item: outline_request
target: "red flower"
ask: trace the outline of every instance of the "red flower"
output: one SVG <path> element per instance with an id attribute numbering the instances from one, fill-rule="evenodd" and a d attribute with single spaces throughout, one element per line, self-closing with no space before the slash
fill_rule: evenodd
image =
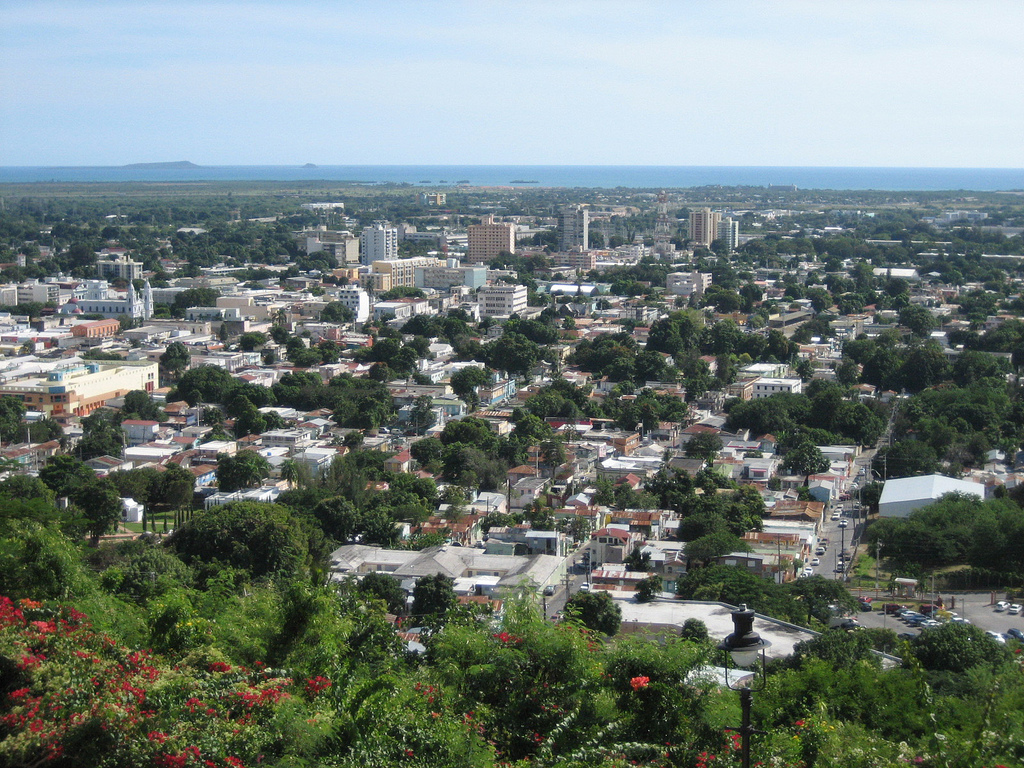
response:
<path id="1" fill-rule="evenodd" d="M 328 689 L 332 686 L 332 682 L 328 679 L 322 676 L 318 676 L 307 680 L 305 684 L 305 691 L 310 698 L 314 697 L 324 690 Z"/>
<path id="2" fill-rule="evenodd" d="M 650 682 L 650 678 L 646 676 L 638 676 L 630 679 L 630 684 L 634 691 L 638 691 L 647 687 Z"/>
<path id="3" fill-rule="evenodd" d="M 214 662 L 209 665 L 209 671 L 214 672 L 223 673 L 230 672 L 232 668 L 229 664 L 222 662 Z"/>

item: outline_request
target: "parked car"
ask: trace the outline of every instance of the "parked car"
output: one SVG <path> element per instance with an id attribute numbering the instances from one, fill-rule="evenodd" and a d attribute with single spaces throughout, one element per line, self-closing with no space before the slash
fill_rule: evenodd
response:
<path id="1" fill-rule="evenodd" d="M 832 514 L 830 519 L 833 521 L 837 521 L 841 519 L 841 515 L 838 511 Z"/>
<path id="2" fill-rule="evenodd" d="M 936 611 L 940 610 L 940 607 L 934 604 L 927 604 L 919 607 L 918 611 L 925 615 L 931 615 Z"/>
<path id="3" fill-rule="evenodd" d="M 591 588 L 589 584 L 585 583 L 580 585 L 578 591 L 581 592 L 590 592 Z"/>
<path id="4" fill-rule="evenodd" d="M 839 526 L 840 528 L 844 528 L 848 527 L 849 522 L 848 521 L 844 519 L 839 522 Z"/>
<path id="5" fill-rule="evenodd" d="M 1006 611 L 1010 606 L 1009 602 L 1004 601 L 1000 601 L 995 604 L 994 609 L 995 611 L 1000 612 Z"/>
<path id="6" fill-rule="evenodd" d="M 860 610 L 863 612 L 872 612 L 872 604 L 869 602 L 860 601 Z"/>
<path id="7" fill-rule="evenodd" d="M 1016 615 L 1021 613 L 1022 608 L 1022 604 L 1011 604 L 1007 611 L 1009 614 Z"/>
<path id="8" fill-rule="evenodd" d="M 1009 629 L 1007 633 L 1010 637 L 1019 641 L 1024 642 L 1024 631 L 1023 631 L 1015 627 Z"/>
<path id="9" fill-rule="evenodd" d="M 885 603 L 883 606 L 883 611 L 888 615 L 898 614 L 899 611 L 905 610 L 905 606 L 895 603 Z"/>
<path id="10" fill-rule="evenodd" d="M 554 595 L 555 588 L 554 585 L 548 585 L 544 587 L 543 594 L 545 596 L 550 596 Z"/>
<path id="11" fill-rule="evenodd" d="M 992 631 L 986 631 L 986 635 L 990 637 L 994 641 L 1000 644 L 1006 644 L 1006 639 L 1002 635 L 996 632 Z"/>
<path id="12" fill-rule="evenodd" d="M 811 561 L 810 564 L 812 567 L 816 567 L 820 565 L 820 560 L 818 557 L 814 557 Z"/>
<path id="13" fill-rule="evenodd" d="M 820 546 L 816 548 L 815 553 L 816 555 L 821 556 L 825 554 L 826 553 L 826 549 L 824 546 Z"/>

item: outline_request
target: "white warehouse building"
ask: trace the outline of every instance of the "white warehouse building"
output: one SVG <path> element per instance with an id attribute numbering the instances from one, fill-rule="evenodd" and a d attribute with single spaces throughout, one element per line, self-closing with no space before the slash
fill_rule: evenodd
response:
<path id="1" fill-rule="evenodd" d="M 944 495 L 951 493 L 958 493 L 977 496 L 982 501 L 985 497 L 985 486 L 980 483 L 952 478 L 938 474 L 892 479 L 885 481 L 879 503 L 879 516 L 906 518 L 915 510 L 935 502 Z"/>

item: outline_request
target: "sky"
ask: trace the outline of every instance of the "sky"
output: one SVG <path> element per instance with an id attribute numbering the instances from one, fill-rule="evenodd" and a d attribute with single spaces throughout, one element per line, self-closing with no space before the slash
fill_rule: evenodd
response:
<path id="1" fill-rule="evenodd" d="M 4 0 L 0 5 L 0 166 L 110 165 L 185 160 L 201 165 L 430 164 L 1024 167 L 1024 3 L 1019 0 L 655 0 L 377 0 L 201 0 Z"/>

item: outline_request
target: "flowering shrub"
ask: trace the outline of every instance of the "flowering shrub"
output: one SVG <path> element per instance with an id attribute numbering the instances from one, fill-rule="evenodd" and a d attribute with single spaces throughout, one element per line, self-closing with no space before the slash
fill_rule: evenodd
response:
<path id="1" fill-rule="evenodd" d="M 650 684 L 650 678 L 645 676 L 638 676 L 632 678 L 630 681 L 630 685 L 634 691 L 638 691 L 644 689 Z"/>
<path id="2" fill-rule="evenodd" d="M 68 607 L 52 607 L 25 599 L 18 604 L 0 596 L 0 654 L 16 660 L 16 688 L 7 695 L 0 721 L 5 736 L 0 743 L 0 764 L 43 764 L 67 754 L 83 765 L 149 765 L 172 768 L 194 765 L 212 768 L 254 766 L 275 737 L 269 729 L 279 704 L 292 696 L 292 680 L 265 673 L 236 670 L 222 661 L 209 664 L 207 673 L 171 667 L 144 651 L 131 651 L 93 629 L 84 615 Z"/>

